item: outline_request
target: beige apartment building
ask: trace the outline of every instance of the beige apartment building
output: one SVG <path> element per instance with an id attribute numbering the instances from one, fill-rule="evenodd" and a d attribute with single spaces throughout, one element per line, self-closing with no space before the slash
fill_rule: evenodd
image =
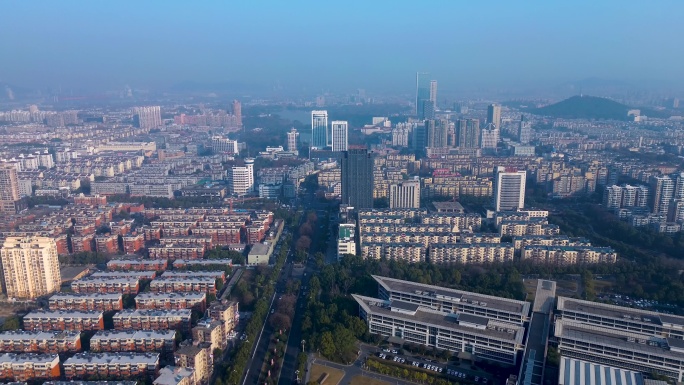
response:
<path id="1" fill-rule="evenodd" d="M 8 298 L 19 298 L 32 299 L 40 296 L 59 291 L 61 283 L 61 277 L 56 243 L 51 237 L 8 237 L 0 250 L 0 259 L 2 263 L 3 276 Z"/>

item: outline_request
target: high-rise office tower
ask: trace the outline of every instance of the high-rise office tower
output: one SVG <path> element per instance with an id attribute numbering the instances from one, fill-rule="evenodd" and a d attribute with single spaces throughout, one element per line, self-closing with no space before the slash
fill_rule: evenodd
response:
<path id="1" fill-rule="evenodd" d="M 16 168 L 6 165 L 0 165 L 0 214 L 9 215 L 17 214 L 18 204 L 20 198 L 18 177 Z"/>
<path id="2" fill-rule="evenodd" d="M 437 109 L 437 81 L 435 80 L 431 80 L 430 83 L 430 101 L 432 102 L 433 110 L 433 111 Z"/>
<path id="3" fill-rule="evenodd" d="M 298 153 L 298 150 L 299 134 L 295 128 L 292 128 L 290 132 L 287 133 L 287 146 L 288 152 Z"/>
<path id="4" fill-rule="evenodd" d="M 427 129 L 426 124 L 422 124 L 418 123 L 413 129 L 411 141 L 411 147 L 414 151 L 423 152 L 427 146 Z"/>
<path id="5" fill-rule="evenodd" d="M 667 215 L 668 213 L 670 201 L 673 197 L 675 188 L 673 180 L 668 176 L 655 176 L 651 178 L 651 206 L 653 214 Z"/>
<path id="6" fill-rule="evenodd" d="M 348 148 L 348 121 L 332 121 L 331 125 L 332 137 L 332 141 L 331 145 L 332 147 L 332 151 L 346 151 Z"/>
<path id="7" fill-rule="evenodd" d="M 160 106 L 149 106 L 145 107 L 135 107 L 133 110 L 134 114 L 137 115 L 138 125 L 140 128 L 147 129 L 153 129 L 158 127 L 162 125 Z"/>
<path id="8" fill-rule="evenodd" d="M 349 205 L 358 209 L 373 208 L 373 158 L 371 153 L 366 149 L 350 149 L 342 153 L 341 168 L 342 203 Z"/>
<path id="9" fill-rule="evenodd" d="M 408 180 L 396 183 L 392 183 L 390 186 L 390 193 L 389 202 L 390 208 L 420 208 L 420 180 L 416 179 L 412 180 Z"/>
<path id="10" fill-rule="evenodd" d="M 500 129 L 501 123 L 501 106 L 497 104 L 492 104 L 488 106 L 487 115 L 487 123 L 489 123 L 493 124 L 496 129 Z"/>
<path id="11" fill-rule="evenodd" d="M 479 124 L 479 120 L 475 119 L 462 119 L 457 122 L 457 135 L 457 146 L 461 148 L 480 148 L 480 144 L 481 134 Z"/>
<path id="12" fill-rule="evenodd" d="M 486 127 L 481 131 L 481 148 L 486 149 L 496 149 L 499 141 L 499 130 L 492 123 L 488 123 Z"/>
<path id="13" fill-rule="evenodd" d="M 323 110 L 314 110 L 311 114 L 312 127 L 311 144 L 311 148 L 324 149 L 328 144 L 328 115 L 327 111 Z"/>
<path id="14" fill-rule="evenodd" d="M 526 177 L 526 171 L 521 171 L 510 169 L 503 167 L 496 167 L 494 172 L 493 195 L 493 205 L 496 211 L 510 211 L 524 208 Z"/>
<path id="15" fill-rule="evenodd" d="M 239 196 L 248 195 L 254 191 L 254 158 L 245 158 L 245 166 L 235 166 L 231 167 L 230 184 L 232 194 Z"/>
<path id="16" fill-rule="evenodd" d="M 8 237 L 0 250 L 0 257 L 7 296 L 11 298 L 33 299 L 43 295 L 59 291 L 61 283 L 61 277 L 56 243 L 51 237 Z"/>
<path id="17" fill-rule="evenodd" d="M 424 73 L 418 72 L 416 75 L 416 115 L 418 119 L 425 119 L 425 110 L 424 110 L 426 103 L 430 101 L 430 86 L 429 73 Z"/>
<path id="18" fill-rule="evenodd" d="M 241 106 L 241 102 L 237 100 L 233 100 L 232 104 L 232 108 L 233 114 L 235 117 L 236 122 L 238 126 L 238 127 L 242 127 L 242 121 Z"/>
<path id="19" fill-rule="evenodd" d="M 427 134 L 427 147 L 434 148 L 446 148 L 448 145 L 448 136 L 449 122 L 446 120 L 436 120 L 432 119 L 430 120 L 426 120 L 425 123 Z"/>
<path id="20" fill-rule="evenodd" d="M 524 115 L 522 115 L 519 123 L 518 132 L 518 139 L 519 143 L 524 144 L 529 144 L 531 140 L 531 126 L 530 122 L 525 119 Z"/>

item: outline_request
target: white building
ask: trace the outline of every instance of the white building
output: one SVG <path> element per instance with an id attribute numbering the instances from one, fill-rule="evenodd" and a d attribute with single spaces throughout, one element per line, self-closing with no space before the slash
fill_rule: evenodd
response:
<path id="1" fill-rule="evenodd" d="M 513 211 L 524 208 L 525 191 L 526 175 L 526 171 L 511 170 L 503 167 L 495 167 L 493 193 L 493 205 L 496 211 Z"/>
<path id="2" fill-rule="evenodd" d="M 291 128 L 293 129 L 291 131 L 287 133 L 287 148 L 288 152 L 298 153 L 299 138 L 299 134 L 295 128 Z"/>
<path id="3" fill-rule="evenodd" d="M 420 180 L 414 179 L 391 184 L 390 186 L 389 207 L 392 208 L 420 208 Z"/>
<path id="4" fill-rule="evenodd" d="M 220 136 L 213 136 L 211 144 L 212 146 L 212 151 L 216 154 L 221 153 L 225 153 L 237 155 L 239 154 L 239 149 L 237 140 L 230 139 Z"/>
<path id="5" fill-rule="evenodd" d="M 138 116 L 139 127 L 145 129 L 151 129 L 156 128 L 162 125 L 160 106 L 149 106 L 147 107 L 135 107 L 133 110 L 134 115 Z"/>
<path id="6" fill-rule="evenodd" d="M 245 158 L 245 166 L 234 166 L 231 168 L 230 185 L 230 192 L 235 195 L 241 196 L 251 194 L 254 190 L 254 158 Z"/>
<path id="7" fill-rule="evenodd" d="M 8 298 L 26 298 L 30 299 L 58 291 L 61 284 L 61 277 L 56 244 L 54 239 L 46 237 L 8 237 L 0 250 L 0 255 Z"/>
<path id="8" fill-rule="evenodd" d="M 341 223 L 339 226 L 338 236 L 338 240 L 337 249 L 338 259 L 342 257 L 343 255 L 348 254 L 356 255 L 356 239 L 355 235 L 356 231 L 356 225 L 351 223 Z"/>
<path id="9" fill-rule="evenodd" d="M 348 148 L 348 121 L 334 121 L 331 123 L 332 131 L 332 140 L 331 145 L 333 151 L 346 151 Z"/>

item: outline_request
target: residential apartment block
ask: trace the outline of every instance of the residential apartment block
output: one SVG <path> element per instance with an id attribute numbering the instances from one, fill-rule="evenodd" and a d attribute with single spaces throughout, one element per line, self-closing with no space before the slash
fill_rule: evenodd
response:
<path id="1" fill-rule="evenodd" d="M 168 266 L 168 261 L 161 259 L 150 260 L 148 259 L 113 259 L 107 262 L 107 270 L 133 270 L 152 271 L 156 271 L 165 270 Z"/>
<path id="2" fill-rule="evenodd" d="M 107 331 L 99 331 L 90 339 L 90 351 L 95 352 L 159 352 L 163 354 L 172 353 L 175 349 L 176 330 L 109 330 Z"/>
<path id="3" fill-rule="evenodd" d="M 151 292 L 144 292 L 139 294 L 135 297 L 136 309 L 162 309 L 166 310 L 175 309 L 194 309 L 203 312 L 206 310 L 206 293 L 202 292 L 189 292 L 185 293 L 175 292 L 167 292 L 163 293 Z"/>
<path id="4" fill-rule="evenodd" d="M 83 311 L 71 310 L 67 311 L 53 310 L 34 310 L 23 317 L 24 330 L 53 331 L 77 331 L 104 330 L 103 312 L 99 311 Z"/>
<path id="5" fill-rule="evenodd" d="M 14 353 L 47 353 L 54 354 L 68 352 L 77 352 L 81 350 L 81 344 L 80 333 L 71 331 L 59 332 L 31 331 L 7 331 L 0 333 L 0 352 L 5 353 L 9 352 Z"/>
<path id="6" fill-rule="evenodd" d="M 216 279 L 209 277 L 167 277 L 163 276 L 152 281 L 149 286 L 150 290 L 155 293 L 168 293 L 191 292 L 204 292 L 208 294 L 216 294 Z"/>
<path id="7" fill-rule="evenodd" d="M 86 352 L 77 354 L 63 362 L 64 376 L 68 379 L 106 378 L 110 380 L 115 379 L 132 379 L 142 377 L 155 377 L 159 369 L 159 354 L 155 353 L 92 353 Z"/>
<path id="8" fill-rule="evenodd" d="M 602 263 L 617 263 L 617 254 L 612 248 L 608 247 L 576 246 L 524 246 L 521 251 L 521 258 L 524 260 L 529 260 L 540 263 L 547 263 L 557 265 L 587 264 Z"/>
<path id="9" fill-rule="evenodd" d="M 509 243 L 459 243 L 457 244 L 434 244 L 430 246 L 429 255 L 430 262 L 439 264 L 444 263 L 462 263 L 460 264 L 475 263 L 507 262 L 513 261 L 515 252 L 513 244 Z"/>
<path id="10" fill-rule="evenodd" d="M 117 313 L 113 317 L 114 330 L 164 330 L 173 329 L 183 331 L 190 331 L 191 321 L 191 309 L 167 310 L 157 310 L 137 309 L 135 310 L 123 310 Z"/>
<path id="11" fill-rule="evenodd" d="M 56 354 L 40 354 L 26 353 L 22 354 L 8 353 L 0 354 L 0 380 L 19 381 L 34 381 L 56 379 L 60 378 L 61 372 L 60 373 L 59 356 Z"/>
<path id="12" fill-rule="evenodd" d="M 91 311 L 95 310 L 102 311 L 110 311 L 123 309 L 123 295 L 119 293 L 109 294 L 96 293 L 84 294 L 62 293 L 52 295 L 49 299 L 48 304 L 50 310 L 70 310 Z"/>
<path id="13" fill-rule="evenodd" d="M 92 276 L 73 281 L 71 284 L 72 291 L 76 293 L 98 293 L 105 294 L 110 293 L 133 294 L 137 294 L 139 290 L 139 279 L 135 278 L 106 278 L 92 277 Z"/>

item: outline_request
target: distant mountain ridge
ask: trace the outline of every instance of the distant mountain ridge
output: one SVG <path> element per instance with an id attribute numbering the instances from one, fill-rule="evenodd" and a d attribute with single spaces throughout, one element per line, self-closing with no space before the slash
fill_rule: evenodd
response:
<path id="1" fill-rule="evenodd" d="M 629 120 L 627 113 L 632 108 L 628 106 L 612 100 L 604 98 L 591 96 L 574 96 L 557 103 L 538 108 L 532 108 L 527 111 L 533 114 L 567 119 L 595 119 L 618 120 Z"/>

